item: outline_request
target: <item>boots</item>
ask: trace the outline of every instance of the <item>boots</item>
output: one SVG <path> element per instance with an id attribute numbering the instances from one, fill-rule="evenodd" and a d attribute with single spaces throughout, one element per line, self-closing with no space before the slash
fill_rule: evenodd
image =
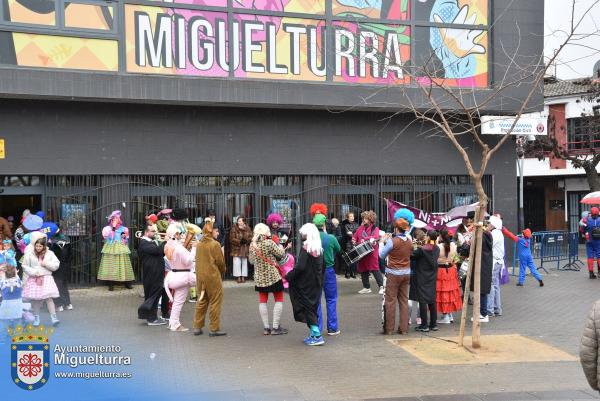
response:
<path id="1" fill-rule="evenodd" d="M 594 273 L 594 259 L 587 258 L 587 262 L 589 274 L 589 278 L 592 279 L 596 279 L 597 277 Z"/>

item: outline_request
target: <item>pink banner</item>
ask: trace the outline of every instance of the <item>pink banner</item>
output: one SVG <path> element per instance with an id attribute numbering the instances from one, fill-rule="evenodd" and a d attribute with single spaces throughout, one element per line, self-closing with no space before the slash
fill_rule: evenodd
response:
<path id="1" fill-rule="evenodd" d="M 456 207 L 447 212 L 429 212 L 409 206 L 393 200 L 386 199 L 388 221 L 392 221 L 394 214 L 398 209 L 405 208 L 413 212 L 415 216 L 414 227 L 419 228 L 440 230 L 446 228 L 451 230 L 461 224 L 463 217 L 466 217 L 468 212 L 474 211 L 478 204 L 476 203 L 468 205 Z"/>

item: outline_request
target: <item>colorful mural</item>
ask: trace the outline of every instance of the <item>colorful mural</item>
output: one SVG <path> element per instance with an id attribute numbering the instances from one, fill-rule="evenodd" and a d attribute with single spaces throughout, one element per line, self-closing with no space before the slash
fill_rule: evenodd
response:
<path id="1" fill-rule="evenodd" d="M 341 17 L 367 18 L 374 19 L 379 19 L 400 20 L 404 21 L 409 19 L 409 0 L 332 0 L 332 12 L 334 16 Z"/>
<path id="2" fill-rule="evenodd" d="M 125 4 L 124 10 L 125 50 L 124 70 L 133 73 L 212 77 L 295 80 L 320 82 L 329 80 L 342 83 L 387 85 L 410 84 L 413 75 L 417 82 L 427 83 L 429 78 L 452 86 L 469 87 L 486 87 L 488 83 L 488 0 L 303 0 L 233 0 L 234 14 L 227 13 L 228 0 L 154 0 L 156 5 Z M 38 33 L 0 32 L 0 64 L 32 67 L 63 68 L 108 71 L 118 71 L 119 44 L 117 39 L 72 37 L 77 29 L 102 32 L 114 31 L 115 7 L 111 5 L 79 4 L 66 1 L 64 24 L 70 30 Z M 56 25 L 55 0 L 5 0 L 3 19 L 8 22 L 24 23 L 42 27 Z M 334 19 L 329 27 L 324 16 L 329 1 Z M 212 10 L 187 9 L 186 5 L 220 7 Z M 309 14 L 315 18 L 297 18 L 287 13 Z M 269 11 L 275 15 L 260 15 L 260 11 Z M 413 32 L 408 24 L 411 20 L 416 26 Z M 425 65 L 428 74 L 418 69 Z M 441 24 L 454 24 L 450 29 Z"/>
<path id="3" fill-rule="evenodd" d="M 418 65 L 424 66 L 427 71 L 419 81 L 427 83 L 429 77 L 434 77 L 437 82 L 443 82 L 447 85 L 462 87 L 487 87 L 488 75 L 488 42 L 487 31 L 475 25 L 487 23 L 487 0 L 420 0 L 418 8 L 420 16 L 429 11 L 429 21 L 438 24 L 447 23 L 474 26 L 466 29 L 437 27 L 417 28 L 417 33 L 421 41 L 417 52 L 421 58 L 416 60 Z M 421 39 L 426 36 L 430 37 L 427 44 Z M 432 51 L 435 57 L 429 57 Z"/>

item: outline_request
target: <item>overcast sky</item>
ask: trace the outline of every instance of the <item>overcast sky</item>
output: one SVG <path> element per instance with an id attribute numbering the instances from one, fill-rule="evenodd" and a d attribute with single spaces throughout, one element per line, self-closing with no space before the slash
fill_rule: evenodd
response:
<path id="1" fill-rule="evenodd" d="M 595 34 L 586 38 L 580 37 L 570 43 L 576 43 L 580 45 L 570 45 L 564 48 L 559 55 L 559 60 L 556 66 L 556 76 L 561 79 L 566 79 L 591 76 L 594 64 L 600 59 L 600 4 L 596 4 L 589 14 L 585 16 L 584 21 L 577 33 L 582 34 Z M 545 54 L 548 58 L 564 41 L 566 35 L 559 30 L 570 31 L 570 5 L 573 0 L 545 0 Z M 583 11 L 591 6 L 597 0 L 577 0 L 577 11 L 576 20 L 580 17 Z M 550 69 L 550 73 L 554 74 L 554 69 Z"/>

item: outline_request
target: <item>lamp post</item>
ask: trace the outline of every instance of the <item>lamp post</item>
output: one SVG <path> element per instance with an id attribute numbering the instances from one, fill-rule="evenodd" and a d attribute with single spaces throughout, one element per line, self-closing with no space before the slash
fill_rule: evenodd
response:
<path id="1" fill-rule="evenodd" d="M 524 228 L 524 211 L 523 178 L 524 173 L 525 137 L 523 136 L 518 136 L 516 139 L 516 148 L 517 162 L 519 173 L 519 198 L 518 221 L 518 232 L 521 232 Z"/>

